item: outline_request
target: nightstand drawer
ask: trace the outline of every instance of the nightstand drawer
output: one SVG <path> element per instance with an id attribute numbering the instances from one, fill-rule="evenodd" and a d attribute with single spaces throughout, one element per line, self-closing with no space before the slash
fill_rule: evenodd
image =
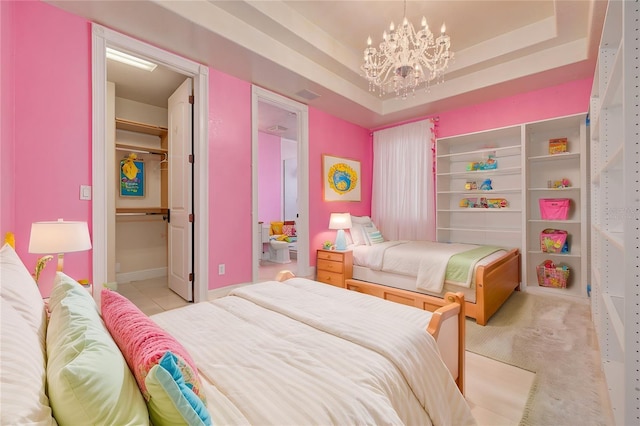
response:
<path id="1" fill-rule="evenodd" d="M 344 271 L 344 266 L 342 262 L 331 261 L 318 258 L 317 263 L 317 269 L 330 272 L 334 272 L 342 274 Z"/>
<path id="2" fill-rule="evenodd" d="M 317 256 L 318 259 L 322 259 L 330 261 L 339 262 L 343 262 L 344 258 L 344 253 L 342 252 L 330 251 L 318 251 Z"/>
<path id="3" fill-rule="evenodd" d="M 344 278 L 343 274 L 339 273 L 325 271 L 321 270 L 317 270 L 317 281 L 329 284 L 340 287 L 344 287 Z"/>

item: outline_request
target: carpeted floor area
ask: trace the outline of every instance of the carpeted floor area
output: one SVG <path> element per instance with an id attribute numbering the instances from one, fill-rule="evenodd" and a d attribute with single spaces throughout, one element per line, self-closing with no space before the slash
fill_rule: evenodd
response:
<path id="1" fill-rule="evenodd" d="M 599 351 L 588 304 L 550 296 L 536 295 L 524 292 L 515 292 L 499 311 L 491 319 L 486 326 L 478 326 L 473 320 L 467 320 L 466 350 L 537 373 L 520 425 L 555 425 L 560 426 L 583 425 L 613 425 L 613 419 L 606 394 L 606 385 L 600 367 Z"/>

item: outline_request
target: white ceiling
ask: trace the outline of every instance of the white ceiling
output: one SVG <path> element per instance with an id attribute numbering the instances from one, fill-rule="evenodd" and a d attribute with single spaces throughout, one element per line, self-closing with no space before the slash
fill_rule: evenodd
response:
<path id="1" fill-rule="evenodd" d="M 434 31 L 445 21 L 456 58 L 442 83 L 405 100 L 371 94 L 359 68 L 368 35 L 377 43 L 392 19 L 398 24 L 403 16 L 404 1 L 204 1 L 63 1 L 48 2 L 93 21 L 332 114 L 367 128 L 371 128 L 570 81 L 593 76 L 606 4 L 606 0 L 492 0 L 407 1 L 407 18 L 417 26 L 423 14 Z M 118 95 L 125 97 L 156 95 L 167 100 L 152 79 L 165 73 L 146 75 Z M 309 100 L 299 95 L 304 90 L 320 94 L 317 99 Z M 144 90 L 145 83 L 154 84 L 154 91 Z"/>

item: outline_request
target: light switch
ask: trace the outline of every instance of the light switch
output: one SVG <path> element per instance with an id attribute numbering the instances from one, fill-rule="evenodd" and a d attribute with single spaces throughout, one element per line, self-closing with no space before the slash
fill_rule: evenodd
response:
<path id="1" fill-rule="evenodd" d="M 83 200 L 91 200 L 91 186 L 85 185 L 81 185 L 80 188 L 80 199 Z"/>

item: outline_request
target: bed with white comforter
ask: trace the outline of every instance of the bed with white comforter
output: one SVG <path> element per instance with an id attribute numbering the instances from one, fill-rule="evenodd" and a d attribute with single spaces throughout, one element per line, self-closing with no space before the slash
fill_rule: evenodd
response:
<path id="1" fill-rule="evenodd" d="M 506 251 L 498 247 L 490 246 L 482 246 L 458 243 L 442 243 L 430 241 L 415 241 L 399 240 L 397 241 L 386 241 L 373 245 L 361 245 L 352 247 L 354 254 L 354 265 L 365 267 L 372 270 L 402 275 L 415 278 L 415 285 L 414 290 L 422 290 L 437 294 L 443 291 L 445 283 L 465 288 L 470 288 L 474 282 L 476 266 L 484 265 L 504 255 Z M 451 263 L 456 259 L 460 259 L 459 263 Z"/>
<path id="2" fill-rule="evenodd" d="M 464 425 L 475 423 L 468 406 L 441 358 L 435 340 L 425 330 L 432 313 L 300 278 L 294 278 L 281 283 L 275 281 L 250 285 L 233 290 L 227 297 L 155 315 L 151 318 L 178 339 L 193 357 L 206 388 L 209 409 L 215 423 L 292 425 L 311 424 L 376 424 Z"/>

